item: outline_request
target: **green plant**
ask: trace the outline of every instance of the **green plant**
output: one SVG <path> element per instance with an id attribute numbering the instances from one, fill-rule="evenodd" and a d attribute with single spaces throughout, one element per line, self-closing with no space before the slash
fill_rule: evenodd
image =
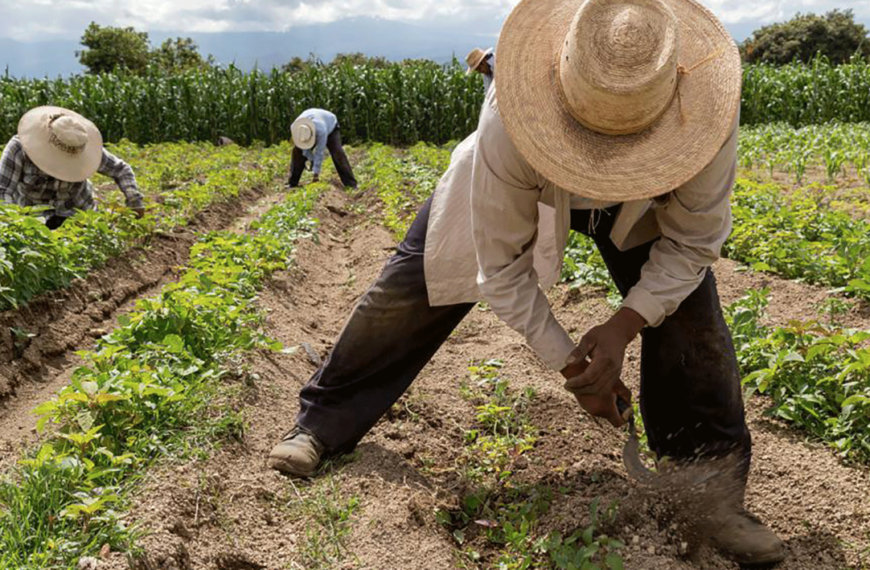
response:
<path id="1" fill-rule="evenodd" d="M 258 288 L 272 272 L 287 267 L 296 239 L 313 231 L 308 215 L 324 184 L 314 184 L 291 195 L 265 215 L 255 234 L 211 233 L 192 249 L 189 265 L 177 282 L 166 286 L 157 297 L 139 301 L 135 311 L 119 320 L 120 327 L 100 340 L 95 351 L 79 353 L 85 365 L 76 370 L 69 385 L 53 399 L 37 407 L 39 430 L 53 428 L 42 448 L 26 455 L 0 483 L 0 568 L 71 568 L 81 556 L 94 554 L 106 543 L 115 550 L 128 550 L 135 535 L 119 521 L 117 510 L 125 508 L 125 498 L 146 465 L 163 455 L 195 425 L 209 405 L 218 379 L 226 373 L 225 362 L 241 351 L 258 347 L 283 348 L 257 331 L 261 320 L 254 302 Z M 239 417 L 228 416 L 222 428 L 236 434 L 241 427 Z"/>
<path id="2" fill-rule="evenodd" d="M 842 458 L 863 462 L 870 461 L 870 350 L 866 346 L 870 333 L 841 328 L 812 321 L 791 323 L 787 326 L 772 329 L 760 324 L 766 302 L 766 292 L 755 292 L 731 306 L 725 312 L 733 333 L 747 397 L 757 392 L 768 395 L 772 401 L 768 414 L 797 425 L 819 439 L 826 441 Z"/>

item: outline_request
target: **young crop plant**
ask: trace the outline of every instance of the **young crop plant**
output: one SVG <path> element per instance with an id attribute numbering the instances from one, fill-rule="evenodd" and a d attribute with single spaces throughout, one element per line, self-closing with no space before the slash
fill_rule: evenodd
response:
<path id="1" fill-rule="evenodd" d="M 128 506 L 128 496 L 146 466 L 168 452 L 176 442 L 193 435 L 190 429 L 204 414 L 231 357 L 254 347 L 282 348 L 259 333 L 260 315 L 254 302 L 259 288 L 272 272 L 286 268 L 297 238 L 311 232 L 309 213 L 325 184 L 312 184 L 292 194 L 266 214 L 253 235 L 218 232 L 205 236 L 192 250 L 189 265 L 178 281 L 165 287 L 157 297 L 140 301 L 135 311 L 119 320 L 120 327 L 99 341 L 96 350 L 79 354 L 85 363 L 75 371 L 71 383 L 54 398 L 37 408 L 39 430 L 51 429 L 40 448 L 27 453 L 16 467 L 0 479 L 0 568 L 75 568 L 79 557 L 96 554 L 106 544 L 114 551 L 131 549 L 136 533 L 124 525 L 119 513 Z"/>
<path id="2" fill-rule="evenodd" d="M 524 483 L 519 480 L 515 468 L 521 462 L 528 463 L 537 439 L 537 429 L 527 420 L 526 413 L 536 397 L 534 390 L 516 391 L 502 375 L 503 361 L 492 359 L 469 366 L 469 377 L 461 383 L 460 394 L 475 406 L 474 427 L 465 432 L 466 452 L 461 461 L 461 472 L 469 490 L 460 500 L 458 508 L 438 511 L 435 516 L 451 535 L 457 546 L 460 568 L 472 563 L 477 568 L 521 570 L 536 568 L 567 570 L 621 570 L 623 566 L 619 551 L 623 545 L 603 532 L 602 527 L 612 525 L 617 506 L 611 505 L 602 518 L 598 500 L 591 502 L 589 522 L 566 536 L 556 531 L 547 531 L 545 520 L 553 503 L 567 488 L 556 489 L 548 485 Z"/>
<path id="3" fill-rule="evenodd" d="M 770 328 L 760 324 L 767 302 L 767 291 L 754 291 L 725 310 L 735 342 L 747 397 L 757 392 L 767 395 L 773 400 L 768 414 L 800 427 L 815 437 L 826 442 L 845 460 L 863 463 L 870 463 L 870 350 L 867 342 L 870 338 L 870 332 L 843 328 L 835 324 L 824 324 L 816 321 L 794 322 L 784 327 Z"/>
<path id="4" fill-rule="evenodd" d="M 870 296 L 870 222 L 854 219 L 847 213 L 827 208 L 811 193 L 794 193 L 786 196 L 775 185 L 765 185 L 742 179 L 737 182 L 732 200 L 733 230 L 723 250 L 728 257 L 747 264 L 756 270 L 776 273 L 784 277 L 832 286 L 866 301 Z"/>
<path id="5" fill-rule="evenodd" d="M 268 149 L 242 149 L 233 146 L 220 148 L 209 145 L 171 144 L 140 148 L 123 141 L 115 151 L 129 153 L 142 190 L 150 204 L 149 215 L 140 220 L 121 206 L 116 192 L 107 192 L 99 210 L 78 213 L 53 232 L 35 217 L 35 209 L 0 204 L 0 310 L 18 307 L 36 295 L 68 286 L 73 279 L 80 278 L 136 245 L 146 245 L 151 236 L 186 224 L 199 212 L 213 203 L 238 196 L 243 190 L 270 185 L 275 178 L 286 173 L 292 148 L 287 143 Z"/>
<path id="6" fill-rule="evenodd" d="M 870 122 L 858 123 L 834 123 L 805 126 L 797 129 L 783 123 L 765 124 L 741 129 L 738 149 L 739 163 L 746 168 L 757 168 L 766 170 L 771 177 L 778 171 L 789 173 L 796 184 L 800 186 L 808 182 L 806 178 L 808 171 L 814 169 L 825 172 L 824 181 L 829 184 L 842 180 L 848 175 L 854 173 L 860 181 L 870 186 Z"/>

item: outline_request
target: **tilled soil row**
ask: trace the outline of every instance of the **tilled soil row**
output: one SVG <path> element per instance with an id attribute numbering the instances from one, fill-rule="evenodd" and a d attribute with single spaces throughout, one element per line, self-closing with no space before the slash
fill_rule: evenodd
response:
<path id="1" fill-rule="evenodd" d="M 260 187 L 242 192 L 238 197 L 214 204 L 196 215 L 188 225 L 164 234 L 154 234 L 146 247 L 136 247 L 63 290 L 49 292 L 34 299 L 20 309 L 0 314 L 0 469 L 23 446 L 32 442 L 35 417 L 29 412 L 68 382 L 79 361 L 76 352 L 93 348 L 95 340 L 116 326 L 118 317 L 132 309 L 137 299 L 151 295 L 177 276 L 178 270 L 186 265 L 190 248 L 202 233 L 229 228 L 236 220 L 244 220 L 249 207 L 271 199 L 272 195 Z"/>
<path id="2" fill-rule="evenodd" d="M 355 301 L 379 271 L 394 240 L 373 218 L 345 214 L 353 209 L 344 193 L 330 192 L 317 212 L 322 221 L 319 242 L 301 242 L 295 269 L 279 275 L 261 295 L 261 305 L 267 312 L 266 332 L 287 345 L 304 347 L 293 354 L 256 354 L 250 362 L 250 383 L 240 398 L 250 426 L 244 442 L 224 445 L 205 459 L 165 464 L 150 474 L 127 519 L 149 532 L 140 542 L 145 554 L 133 561 L 114 553 L 102 568 L 195 569 L 306 568 L 305 555 L 325 532 L 313 519 L 330 505 L 355 504 L 345 548 L 332 553 L 344 562 L 320 567 L 420 570 L 479 567 L 457 552 L 457 543 L 435 518 L 436 508 L 455 508 L 468 487 L 456 468 L 464 449 L 464 433 L 474 425 L 475 408 L 458 393 L 470 363 L 498 357 L 504 361 L 502 373 L 516 390 L 532 387 L 538 392 L 529 417 L 539 430 L 539 439 L 525 461 L 516 464 L 518 483 L 564 490 L 540 521 L 541 529 L 570 533 L 589 524 L 589 507 L 593 500 L 619 503 L 617 519 L 605 531 L 627 544 L 621 553 L 628 569 L 737 568 L 736 564 L 691 539 L 682 520 L 627 477 L 620 459 L 625 435 L 583 414 L 552 372 L 545 369 L 520 338 L 488 311 L 475 308 L 425 369 L 406 396 L 365 438 L 350 461 L 311 484 L 290 480 L 267 468 L 266 454 L 292 424 L 298 408 L 298 392 L 330 347 Z M 870 482 L 867 470 L 842 466 L 824 446 L 806 443 L 800 433 L 762 416 L 766 400 L 756 397 L 747 406 L 755 450 L 746 505 L 787 540 L 788 559 L 780 568 L 800 570 L 858 568 L 865 562 L 870 544 Z M 716 266 L 723 303 L 733 302 L 751 288 L 766 286 L 771 289 L 770 321 L 775 324 L 811 317 L 806 309 L 825 298 L 825 290 L 740 270 L 727 259 Z M 576 338 L 612 313 L 600 291 L 559 289 L 550 298 L 558 317 Z M 636 394 L 638 386 L 639 343 L 633 343 L 626 358 L 624 379 Z M 331 497 L 310 509 L 312 484 Z M 852 325 L 868 326 L 859 312 L 849 316 Z M 496 550 L 481 550 L 485 560 L 493 561 Z"/>

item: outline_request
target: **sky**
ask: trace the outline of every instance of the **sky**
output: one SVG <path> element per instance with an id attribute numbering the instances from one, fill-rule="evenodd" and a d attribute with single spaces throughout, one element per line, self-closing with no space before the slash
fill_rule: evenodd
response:
<path id="1" fill-rule="evenodd" d="M 301 25 L 330 22 L 347 17 L 366 16 L 434 26 L 448 25 L 479 33 L 495 34 L 516 0 L 0 0 L 0 37 L 27 42 L 78 38 L 91 20 L 103 25 L 130 26 L 149 32 L 166 31 L 183 33 L 285 31 Z M 823 12 L 836 8 L 852 8 L 859 20 L 870 25 L 870 0 L 700 0 L 716 13 L 737 38 L 760 24 L 787 19 L 796 12 Z"/>

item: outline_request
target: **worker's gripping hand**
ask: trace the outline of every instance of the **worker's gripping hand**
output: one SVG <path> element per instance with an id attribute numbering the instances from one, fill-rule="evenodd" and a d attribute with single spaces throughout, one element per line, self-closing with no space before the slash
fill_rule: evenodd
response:
<path id="1" fill-rule="evenodd" d="M 631 309 L 623 308 L 604 324 L 592 328 L 582 339 L 570 356 L 567 365 L 561 372 L 566 379 L 565 388 L 573 393 L 583 409 L 595 416 L 605 418 L 616 428 L 625 423 L 616 406 L 616 397 L 621 396 L 626 402 L 631 403 L 631 393 L 620 379 L 626 347 L 637 335 L 646 323 L 640 315 Z"/>

